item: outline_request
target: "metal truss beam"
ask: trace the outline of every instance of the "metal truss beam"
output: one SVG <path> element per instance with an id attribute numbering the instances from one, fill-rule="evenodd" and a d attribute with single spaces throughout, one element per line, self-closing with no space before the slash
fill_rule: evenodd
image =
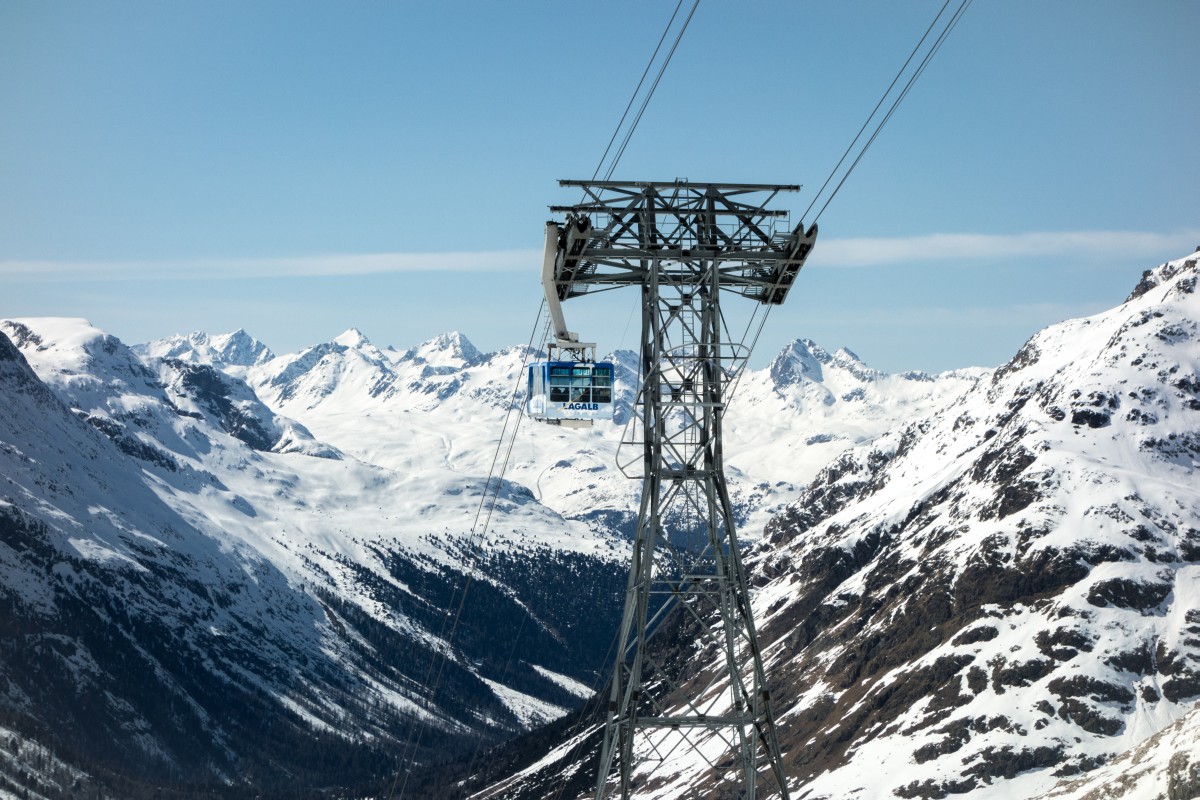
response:
<path id="1" fill-rule="evenodd" d="M 574 206 L 552 206 L 550 210 L 569 214 L 552 279 L 561 300 L 586 294 L 590 288 L 645 284 L 650 266 L 666 275 L 685 279 L 698 263 L 720 263 L 722 289 L 732 290 L 771 306 L 783 303 L 814 245 L 818 231 L 815 225 L 805 230 L 802 222 L 795 227 L 779 225 L 789 212 L 766 207 L 781 191 L 797 191 L 796 185 L 625 182 L 613 181 L 560 181 L 560 185 L 583 188 L 584 200 Z"/>

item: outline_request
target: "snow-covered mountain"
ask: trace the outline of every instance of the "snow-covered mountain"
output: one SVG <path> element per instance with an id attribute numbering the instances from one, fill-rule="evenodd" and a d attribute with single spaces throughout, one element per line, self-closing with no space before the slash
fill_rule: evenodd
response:
<path id="1" fill-rule="evenodd" d="M 1140 800 L 1144 798 L 1157 800 L 1196 799 L 1200 794 L 1200 707 L 1194 706 L 1184 717 L 1101 767 L 1078 777 L 1065 779 L 1037 800 Z"/>
<path id="2" fill-rule="evenodd" d="M 387 782 L 415 720 L 423 721 L 423 760 L 473 741 L 498 741 L 565 712 L 593 686 L 622 597 L 627 527 L 639 487 L 613 467 L 637 381 L 634 354 L 618 352 L 618 423 L 571 431 L 525 423 L 514 440 L 503 482 L 485 482 L 522 387 L 523 347 L 483 354 L 457 333 L 404 350 L 376 347 L 357 329 L 297 354 L 276 356 L 242 331 L 215 337 L 197 333 L 130 348 L 81 320 L 29 319 L 0 322 L 0 658 L 0 735 L 7 737 L 1 784 L 55 798 L 120 777 L 275 789 Z M 1200 681 L 1200 495 L 1200 360 L 1194 257 L 1150 271 L 1126 303 L 1110 312 L 1043 330 L 999 371 L 888 375 L 804 339 L 791 343 L 767 368 L 742 375 L 725 421 L 730 478 L 750 551 L 754 596 L 786 757 L 797 797 L 1084 796 L 1098 765 L 1137 764 L 1141 781 L 1190 783 L 1193 760 L 1151 757 L 1142 742 L 1186 740 Z M 590 770 L 549 757 L 500 783 L 490 796 L 539 797 Z M 667 795 L 686 796 L 671 776 L 694 768 L 682 754 L 656 772 Z M 452 648 L 444 626 L 475 569 Z M 485 537 L 477 537 L 486 487 L 499 490 Z M 447 655 L 439 694 L 427 701 L 428 669 Z M 559 728 L 558 759 L 590 735 Z M 662 638 L 667 652 L 688 640 L 684 628 Z M 114 796 L 135 796 L 146 787 L 134 781 Z"/>
<path id="3" fill-rule="evenodd" d="M 362 461 L 391 470 L 443 474 L 448 481 L 460 480 L 463 474 L 488 474 L 496 454 L 508 411 L 524 401 L 523 366 L 537 354 L 518 347 L 484 355 L 459 333 L 446 334 L 405 351 L 377 347 L 355 328 L 329 342 L 243 368 L 215 360 L 207 333 L 177 336 L 140 346 L 140 352 L 216 366 L 246 379 L 263 401 L 278 413 L 299 421 L 319 439 Z M 891 375 L 871 369 L 846 349 L 831 354 L 810 340 L 796 340 L 781 352 L 767 369 L 744 373 L 727 417 L 725 450 L 732 495 L 746 541 L 758 538 L 767 521 L 831 458 L 850 446 L 869 442 L 900 421 L 926 414 L 972 386 L 988 370 L 968 369 L 932 376 L 921 373 Z M 619 350 L 606 357 L 617 365 L 616 422 L 584 431 L 563 430 L 513 418 L 508 423 L 525 425 L 508 455 L 506 478 L 530 490 L 539 502 L 568 519 L 583 521 L 598 533 L 632 530 L 640 485 L 613 467 L 635 399 L 638 366 L 636 354 Z"/>
<path id="4" fill-rule="evenodd" d="M 1040 796 L 1151 797 L 1150 788 L 1173 780 L 1180 797 L 1196 797 L 1195 711 L 1200 689 L 1200 307 L 1196 255 L 1150 270 L 1125 303 L 1109 312 L 1052 326 L 1033 336 L 1008 364 L 930 417 L 904 425 L 833 460 L 810 482 L 801 499 L 776 516 L 749 557 L 755 606 L 792 794 L 799 798 L 1016 798 Z M 586 796 L 598 737 L 586 719 L 477 797 L 533 798 Z M 692 751 L 659 743 L 668 760 L 645 757 L 638 774 L 654 776 L 653 797 L 703 797 L 705 768 Z M 1088 792 L 1095 780 L 1054 786 L 1110 762 L 1146 772 L 1142 793 Z M 657 660 L 700 671 L 685 627 L 663 635 Z M 1143 744 L 1161 732 L 1161 744 L 1183 741 L 1160 765 Z M 825 360 L 786 358 L 780 371 L 812 375 Z M 824 403 L 824 396 L 806 389 L 803 403 Z"/>

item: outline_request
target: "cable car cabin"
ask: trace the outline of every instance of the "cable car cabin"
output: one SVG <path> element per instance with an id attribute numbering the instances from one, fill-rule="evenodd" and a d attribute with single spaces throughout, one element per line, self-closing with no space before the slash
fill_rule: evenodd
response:
<path id="1" fill-rule="evenodd" d="M 579 427 L 589 426 L 597 419 L 609 420 L 613 419 L 613 364 L 609 362 L 543 361 L 532 364 L 528 371 L 528 412 L 531 417 L 548 423 Z"/>

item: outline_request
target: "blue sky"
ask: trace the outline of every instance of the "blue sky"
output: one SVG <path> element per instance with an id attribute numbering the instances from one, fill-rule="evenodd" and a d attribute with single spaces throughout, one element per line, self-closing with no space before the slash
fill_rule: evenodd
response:
<path id="1" fill-rule="evenodd" d="M 590 176 L 675 3 L 423 2 L 0 2 L 0 316 L 80 315 L 131 343 L 179 332 L 244 328 L 279 352 L 295 351 L 357 325 L 376 343 L 405 347 L 455 328 L 487 350 L 526 341 L 540 300 L 538 252 L 547 206 L 576 200 L 555 181 Z M 821 239 L 787 305 L 773 313 L 759 346 L 759 363 L 794 337 L 851 348 L 870 364 L 890 371 L 1002 363 L 1036 328 L 1120 303 L 1143 269 L 1199 246 L 1200 92 L 1194 61 L 1199 2 L 1041 2 L 977 0 L 821 220 Z M 783 201 L 799 215 L 942 3 L 703 0 L 615 176 L 627 179 L 802 183 L 806 191 Z M 616 292 L 567 304 L 571 326 L 605 348 L 635 346 L 631 294 Z"/>

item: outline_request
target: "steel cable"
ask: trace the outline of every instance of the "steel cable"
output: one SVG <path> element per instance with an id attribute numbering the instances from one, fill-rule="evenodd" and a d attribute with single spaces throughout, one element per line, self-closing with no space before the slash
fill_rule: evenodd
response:
<path id="1" fill-rule="evenodd" d="M 432 706 L 441 682 L 449 652 L 452 647 L 470 587 L 475 578 L 479 556 L 475 548 L 476 534 L 484 505 L 489 506 L 478 538 L 486 536 L 499 495 L 524 413 L 519 413 L 507 448 L 504 447 L 506 433 L 537 328 L 542 319 L 546 303 L 543 299 L 536 318 L 512 395 L 509 409 L 488 474 L 467 545 L 470 562 L 460 594 L 458 582 L 451 596 L 451 602 L 447 609 L 447 621 L 456 597 L 458 601 L 447 636 L 445 620 L 440 638 L 445 641 L 446 652 L 439 658 L 434 653 L 422 690 L 427 695 L 426 704 Z M 606 174 L 606 180 L 611 177 L 641 120 L 699 4 L 699 0 L 695 0 L 684 22 L 622 141 Z M 593 174 L 593 180 L 601 169 L 619 133 L 682 6 L 683 0 L 679 0 Z M 422 719 L 414 739 L 412 724 L 404 746 L 401 764 L 407 763 L 419 747 L 427 722 Z M 405 770 L 399 796 L 402 800 L 412 769 Z M 505 454 L 497 477 L 496 464 L 503 449 Z M 388 796 L 393 797 L 400 774 L 398 772 Z M 473 754 L 469 770 L 473 768 L 479 748 Z M 511 651 L 504 671 L 506 675 L 512 659 Z M 497 487 L 491 490 L 493 476 Z M 491 504 L 486 503 L 491 491 Z M 616 642 L 615 636 L 610 653 Z"/>
<path id="2" fill-rule="evenodd" d="M 456 580 L 438 638 L 445 642 L 445 651 L 440 654 L 435 650 L 432 654 L 422 689 L 426 705 L 432 707 L 444 673 L 445 663 L 453 644 L 469 590 L 477 572 L 479 558 L 475 541 L 486 535 L 487 523 L 479 531 L 479 522 L 490 493 L 491 503 L 486 518 L 489 522 L 503 484 L 503 470 L 492 492 L 492 481 L 516 403 L 521 383 L 532 349 L 533 342 L 544 315 L 546 302 L 543 298 L 522 357 L 522 365 L 510 396 L 503 426 L 476 511 L 474 520 L 467 543 L 468 562 L 464 571 Z M 404 781 L 399 787 L 399 798 L 403 799 L 412 770 L 410 762 L 419 748 L 427 722 L 423 717 L 417 726 L 415 719 L 410 724 L 400 762 L 410 768 L 403 770 Z M 516 440 L 522 415 L 519 414 L 508 447 L 509 455 Z M 401 772 L 397 773 L 387 797 L 394 797 Z M 508 458 L 506 454 L 503 464 L 507 466 Z"/>
<path id="3" fill-rule="evenodd" d="M 853 160 L 813 219 L 813 224 L 817 221 L 840 190 L 918 79 L 922 75 L 933 56 L 941 47 L 950 33 L 957 25 L 972 0 L 962 0 L 899 93 Z M 949 5 L 951 0 L 946 0 L 861 127 L 806 209 L 802 218 L 806 217 L 821 198 L 822 194 L 833 179 L 897 84 L 903 76 Z"/>

